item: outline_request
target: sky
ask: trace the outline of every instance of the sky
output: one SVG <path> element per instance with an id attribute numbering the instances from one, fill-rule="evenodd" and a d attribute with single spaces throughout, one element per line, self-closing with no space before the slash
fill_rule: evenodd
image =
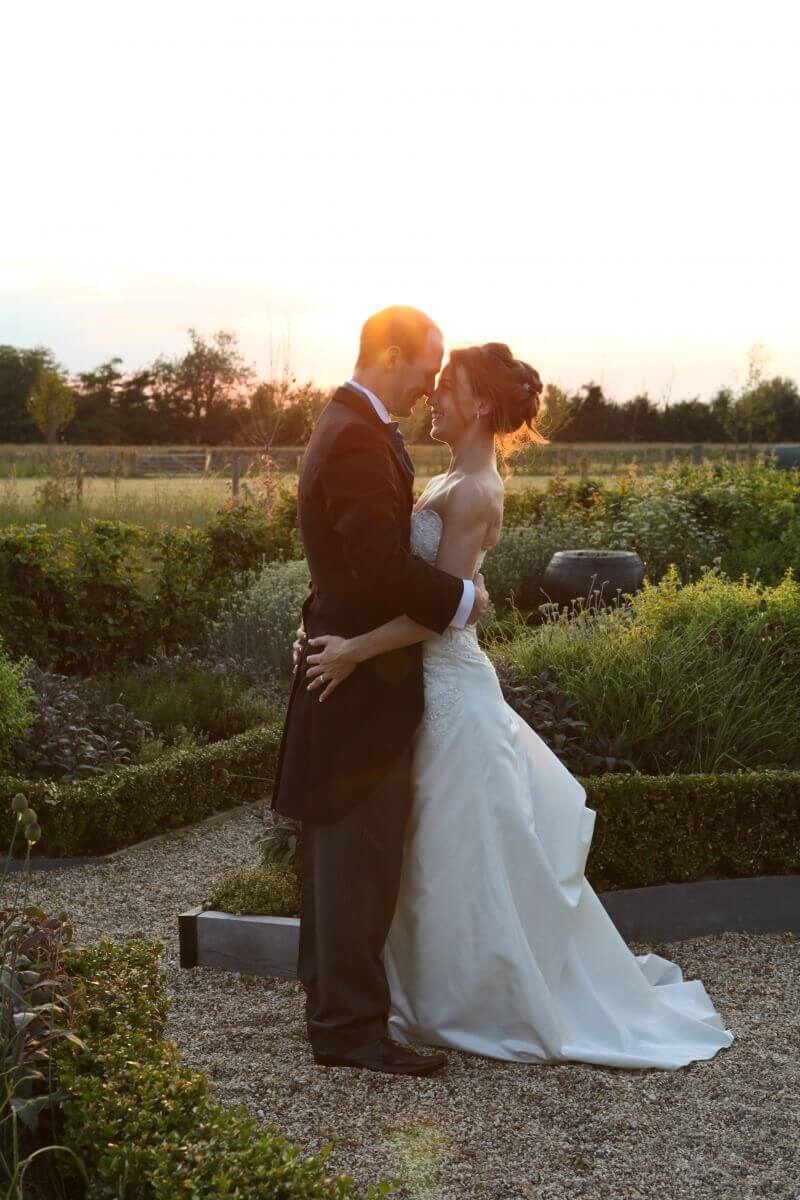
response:
<path id="1" fill-rule="evenodd" d="M 132 371 L 158 355 L 185 352 L 190 328 L 235 330 L 246 357 L 264 376 L 283 368 L 327 386 L 350 376 L 362 320 L 388 303 L 412 303 L 433 315 L 451 346 L 499 339 L 536 366 L 544 380 L 572 390 L 592 378 L 619 400 L 645 390 L 656 400 L 707 397 L 719 386 L 743 385 L 750 345 L 764 345 L 770 372 L 800 378 L 800 248 L 796 196 L 800 7 L 794 0 L 674 0 L 667 6 L 617 0 L 573 0 L 568 4 L 458 0 L 252 2 L 41 0 L 35 5 L 6 6 L 0 24 L 4 50 L 0 89 L 4 175 L 0 195 L 0 343 L 50 346 L 70 371 L 88 370 L 116 353 Z"/>

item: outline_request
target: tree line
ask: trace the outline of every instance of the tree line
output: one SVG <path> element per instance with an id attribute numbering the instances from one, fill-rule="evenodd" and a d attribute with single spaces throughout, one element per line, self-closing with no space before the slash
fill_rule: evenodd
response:
<path id="1" fill-rule="evenodd" d="M 135 372 L 123 370 L 121 357 L 113 357 L 92 370 L 70 375 L 49 348 L 0 345 L 0 443 L 55 443 L 113 445 L 187 445 L 303 446 L 333 390 L 300 383 L 286 370 L 278 380 L 260 380 L 244 359 L 234 333 L 220 330 L 209 339 L 190 328 L 190 347 L 182 356 L 162 356 Z M 707 402 L 697 397 L 658 404 L 646 392 L 622 402 L 606 396 L 601 385 L 590 381 L 572 394 L 550 383 L 544 389 L 543 431 L 555 442 L 800 442 L 800 393 L 794 380 L 781 376 L 767 377 L 759 347 L 752 348 L 746 382 L 740 389 L 721 387 Z M 406 439 L 414 443 L 429 442 L 430 419 L 426 406 L 420 405 L 403 425 Z"/>

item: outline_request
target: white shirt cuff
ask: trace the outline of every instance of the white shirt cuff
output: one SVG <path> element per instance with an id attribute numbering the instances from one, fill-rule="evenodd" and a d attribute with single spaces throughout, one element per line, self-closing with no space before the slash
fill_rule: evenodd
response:
<path id="1" fill-rule="evenodd" d="M 463 580 L 463 592 L 461 601 L 451 622 L 451 625 L 456 628 L 461 628 L 465 627 L 471 614 L 475 599 L 475 588 L 472 580 Z"/>

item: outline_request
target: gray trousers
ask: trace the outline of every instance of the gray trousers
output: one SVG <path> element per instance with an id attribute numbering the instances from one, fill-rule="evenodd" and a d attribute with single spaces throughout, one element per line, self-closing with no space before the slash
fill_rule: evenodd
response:
<path id="1" fill-rule="evenodd" d="M 411 804 L 411 749 L 409 745 L 368 799 L 331 824 L 303 823 L 303 877 L 298 975 L 306 990 L 306 1020 L 309 1039 L 315 1051 L 337 1054 L 357 1049 L 386 1034 L 390 995 L 381 955 L 396 905 L 402 865 L 404 831 Z"/>

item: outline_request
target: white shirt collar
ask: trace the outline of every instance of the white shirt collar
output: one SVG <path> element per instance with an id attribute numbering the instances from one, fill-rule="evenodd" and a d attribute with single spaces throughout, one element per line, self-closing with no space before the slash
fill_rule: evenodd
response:
<path id="1" fill-rule="evenodd" d="M 377 414 L 384 423 L 391 423 L 392 419 L 388 411 L 382 401 L 371 391 L 351 378 L 346 385 L 359 391 L 368 398 Z"/>

